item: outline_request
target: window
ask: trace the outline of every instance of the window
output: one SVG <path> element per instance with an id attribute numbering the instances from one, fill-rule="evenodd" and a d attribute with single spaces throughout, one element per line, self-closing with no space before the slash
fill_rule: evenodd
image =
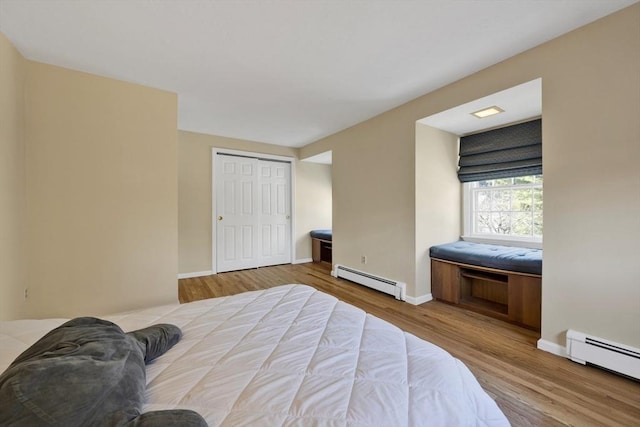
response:
<path id="1" fill-rule="evenodd" d="M 503 242 L 519 243 L 525 246 L 541 246 L 543 231 L 543 180 L 542 175 L 533 175 L 513 178 L 503 178 L 465 183 L 465 238 L 471 241 L 475 238 L 497 240 Z"/>

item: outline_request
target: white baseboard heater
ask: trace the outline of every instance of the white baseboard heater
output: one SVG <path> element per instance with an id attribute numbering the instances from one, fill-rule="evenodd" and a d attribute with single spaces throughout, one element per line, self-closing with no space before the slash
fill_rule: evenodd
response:
<path id="1" fill-rule="evenodd" d="M 333 277 L 342 278 L 377 290 L 394 296 L 396 299 L 404 301 L 406 300 L 406 284 L 402 282 L 398 282 L 353 269 L 351 268 L 336 264 L 331 274 Z"/>
<path id="2" fill-rule="evenodd" d="M 573 330 L 568 330 L 566 336 L 566 346 L 568 357 L 575 362 L 583 364 L 591 364 L 640 380 L 640 350 L 632 347 L 589 335 Z"/>

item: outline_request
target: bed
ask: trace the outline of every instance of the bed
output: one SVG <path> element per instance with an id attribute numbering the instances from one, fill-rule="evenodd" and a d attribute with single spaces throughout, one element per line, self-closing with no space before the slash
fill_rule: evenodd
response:
<path id="1" fill-rule="evenodd" d="M 508 422 L 493 400 L 485 393 L 466 366 L 443 350 L 355 307 L 305 285 L 284 285 L 268 289 L 177 305 L 168 305 L 102 317 L 115 323 L 127 331 L 161 323 L 175 324 L 182 329 L 182 339 L 170 350 L 146 366 L 146 401 L 142 411 L 181 408 L 197 411 L 212 426 L 258 426 L 303 425 L 342 426 L 507 426 Z M 0 321 L 0 372 L 5 370 L 16 357 L 51 329 L 61 325 L 66 319 Z"/>

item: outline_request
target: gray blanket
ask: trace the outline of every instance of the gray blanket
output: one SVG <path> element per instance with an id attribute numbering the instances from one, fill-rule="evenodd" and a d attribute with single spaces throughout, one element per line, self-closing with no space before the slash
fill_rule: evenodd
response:
<path id="1" fill-rule="evenodd" d="M 181 330 L 173 325 L 161 324 L 125 334 L 118 326 L 110 322 L 94 318 L 85 317 L 74 319 L 51 331 L 20 355 L 0 377 L 0 426 L 11 426 L 206 426 L 204 419 L 195 412 L 187 410 L 172 410 L 141 413 L 146 385 L 145 365 L 171 348 L 181 337 Z"/>

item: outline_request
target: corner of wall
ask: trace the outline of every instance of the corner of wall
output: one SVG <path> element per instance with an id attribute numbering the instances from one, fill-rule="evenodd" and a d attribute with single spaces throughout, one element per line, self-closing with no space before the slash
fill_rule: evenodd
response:
<path id="1" fill-rule="evenodd" d="M 456 171 L 458 150 L 457 146 L 458 136 L 420 123 L 416 123 L 415 211 L 416 235 L 415 257 L 416 261 L 416 294 L 426 294 L 431 292 L 431 281 L 429 248 L 434 245 L 456 240 L 460 237 L 461 210 L 460 199 L 461 185 L 457 177 Z"/>
<path id="2" fill-rule="evenodd" d="M 177 185 L 177 98 L 174 93 L 29 60 L 25 72 L 25 120 L 26 232 L 24 237 L 28 264 L 29 317 L 69 317 L 89 314 L 98 315 L 152 305 L 178 302 L 177 279 L 178 200 Z"/>
<path id="3" fill-rule="evenodd" d="M 23 317 L 26 310 L 26 303 L 24 299 L 24 291 L 27 281 L 26 257 L 24 244 L 26 200 L 25 163 L 25 122 L 24 88 L 25 60 L 6 37 L 0 33 L 0 107 L 0 236 L 0 259 L 2 263 L 0 270 L 0 321 Z"/>

